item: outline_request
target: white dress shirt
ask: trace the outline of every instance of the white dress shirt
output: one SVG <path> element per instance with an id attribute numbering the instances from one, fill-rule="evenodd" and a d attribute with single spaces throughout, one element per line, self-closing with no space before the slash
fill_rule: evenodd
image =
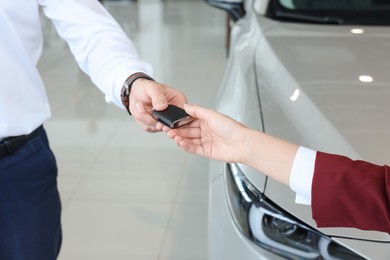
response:
<path id="1" fill-rule="evenodd" d="M 39 126 L 51 116 L 50 108 L 43 82 L 36 67 L 42 51 L 43 39 L 40 21 L 40 8 L 53 23 L 58 33 L 67 42 L 81 69 L 90 76 L 92 80 L 104 94 L 107 102 L 111 102 L 121 107 L 120 92 L 121 87 L 126 78 L 136 72 L 143 72 L 152 75 L 152 69 L 149 64 L 141 61 L 134 46 L 117 23 L 97 0 L 0 0 L 0 7 L 0 108 L 0 140 L 5 137 L 27 134 Z"/>
<path id="2" fill-rule="evenodd" d="M 291 189 L 296 193 L 296 203 L 302 204 L 311 205 L 311 192 L 316 156 L 316 151 L 300 146 L 295 157 L 291 171 L 289 184 Z"/>

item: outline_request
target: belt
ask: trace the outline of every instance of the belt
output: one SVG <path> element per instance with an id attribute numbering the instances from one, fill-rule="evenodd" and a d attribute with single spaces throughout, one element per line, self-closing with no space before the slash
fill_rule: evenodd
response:
<path id="1" fill-rule="evenodd" d="M 24 135 L 12 137 L 10 137 L 3 139 L 0 143 L 0 158 L 10 155 L 13 153 L 23 145 L 31 138 L 36 135 L 39 131 L 41 127 L 39 127 L 28 135 Z"/>

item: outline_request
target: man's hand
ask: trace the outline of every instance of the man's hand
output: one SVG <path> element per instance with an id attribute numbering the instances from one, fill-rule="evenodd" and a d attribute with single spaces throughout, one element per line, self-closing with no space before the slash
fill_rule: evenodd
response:
<path id="1" fill-rule="evenodd" d="M 162 131 L 163 125 L 155 120 L 151 115 L 151 109 L 162 110 L 166 109 L 169 103 L 181 107 L 188 101 L 182 92 L 157 82 L 139 77 L 132 85 L 129 98 L 130 104 L 130 110 L 137 123 L 147 132 L 153 132 Z"/>

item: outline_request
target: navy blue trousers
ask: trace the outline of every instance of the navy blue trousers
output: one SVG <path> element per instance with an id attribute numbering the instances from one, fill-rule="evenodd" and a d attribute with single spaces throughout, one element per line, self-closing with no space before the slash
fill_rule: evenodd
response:
<path id="1" fill-rule="evenodd" d="M 57 186 L 57 167 L 55 158 L 50 148 L 46 134 L 42 126 L 37 134 L 14 153 L 6 157 L 0 158 L 0 260 L 52 260 L 57 258 L 61 245 L 61 241 L 62 237 L 60 220 L 61 216 L 61 204 Z"/>

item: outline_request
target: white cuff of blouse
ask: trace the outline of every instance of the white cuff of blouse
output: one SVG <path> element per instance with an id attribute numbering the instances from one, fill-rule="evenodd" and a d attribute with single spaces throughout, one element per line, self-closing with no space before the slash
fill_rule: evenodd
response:
<path id="1" fill-rule="evenodd" d="M 296 197 L 295 202 L 301 204 L 311 205 L 311 194 L 312 182 L 314 173 L 314 169 L 316 156 L 316 151 L 300 146 L 295 157 L 291 171 L 290 176 L 289 184 L 291 189 L 296 193 Z"/>

